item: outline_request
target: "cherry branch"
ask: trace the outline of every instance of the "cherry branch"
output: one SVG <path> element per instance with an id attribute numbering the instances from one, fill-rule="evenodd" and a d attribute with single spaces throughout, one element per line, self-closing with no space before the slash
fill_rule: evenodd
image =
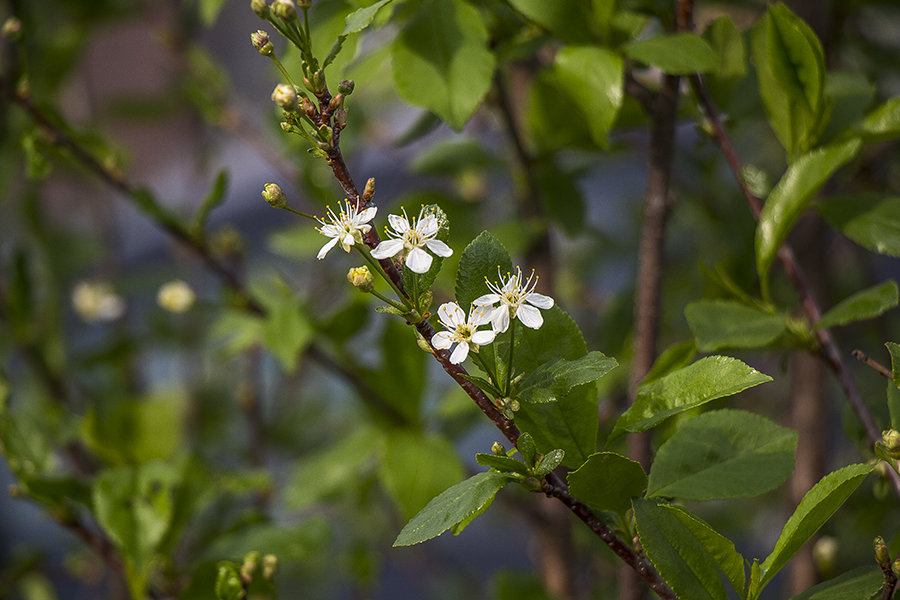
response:
<path id="1" fill-rule="evenodd" d="M 837 378 L 841 387 L 855 414 L 862 424 L 870 441 L 873 445 L 881 440 L 881 435 L 870 412 L 863 399 L 842 357 L 842 353 L 830 331 L 826 328 L 822 327 L 815 330 L 820 349 L 819 354 Z M 742 168 L 735 149 L 719 115 L 718 111 L 700 76 L 694 75 L 689 78 L 693 89 L 699 99 L 706 117 L 713 126 L 714 136 L 722 151 L 733 175 L 754 216 L 758 221 L 762 210 L 762 202 L 748 188 L 742 176 Z M 790 247 L 785 243 L 778 249 L 777 257 L 801 300 L 804 312 L 811 323 L 816 324 L 821 317 L 822 313 Z M 889 472 L 896 493 L 900 496 L 900 475 L 893 468 Z"/>

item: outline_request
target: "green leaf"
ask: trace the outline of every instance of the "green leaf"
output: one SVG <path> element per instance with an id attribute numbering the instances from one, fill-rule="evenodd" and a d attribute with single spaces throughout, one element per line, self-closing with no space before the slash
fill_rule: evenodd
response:
<path id="1" fill-rule="evenodd" d="M 817 204 L 817 210 L 824 219 L 852 240 L 871 251 L 896 257 L 900 255 L 900 197 L 884 197 L 872 194 L 863 194 L 847 197 L 831 198 Z"/>
<path id="2" fill-rule="evenodd" d="M 879 140 L 891 139 L 900 136 L 900 96 L 889 99 L 885 102 L 866 115 L 859 128 L 861 134 L 868 139 Z"/>
<path id="3" fill-rule="evenodd" d="M 435 537 L 476 513 L 493 500 L 495 494 L 509 482 L 509 477 L 500 473 L 488 471 L 473 476 L 449 488 L 433 499 L 414 517 L 404 527 L 393 544 L 394 547 L 414 545 Z"/>
<path id="4" fill-rule="evenodd" d="M 727 594 L 720 578 L 716 562 L 678 515 L 683 509 L 661 505 L 652 500 L 635 500 L 633 504 L 636 526 L 644 551 L 659 573 L 679 597 L 694 600 L 726 600 Z"/>
<path id="5" fill-rule="evenodd" d="M 551 2 L 544 0 L 509 0 L 509 4 L 522 14 L 548 31 L 561 41 L 571 43 L 582 43 L 591 41 L 592 34 L 589 26 L 591 22 L 591 10 L 587 2 L 583 0 L 555 0 Z"/>
<path id="6" fill-rule="evenodd" d="M 199 0 L 198 7 L 200 20 L 204 27 L 211 27 L 216 21 L 221 11 L 225 4 L 226 0 Z"/>
<path id="7" fill-rule="evenodd" d="M 900 430 L 900 387 L 893 381 L 889 381 L 887 384 L 887 402 L 890 419 L 890 428 Z"/>
<path id="8" fill-rule="evenodd" d="M 889 352 L 891 357 L 893 381 L 900 389 L 900 344 L 893 342 L 887 342 L 885 345 Z"/>
<path id="9" fill-rule="evenodd" d="M 747 71 L 746 52 L 742 35 L 729 16 L 724 15 L 715 19 L 709 24 L 704 32 L 704 37 L 717 54 L 718 62 L 716 66 L 708 75 L 721 79 L 738 79 L 744 77 Z"/>
<path id="10" fill-rule="evenodd" d="M 392 53 L 394 81 L 399 95 L 411 103 L 433 111 L 456 130 L 460 131 L 490 89 L 496 60 L 494 55 L 488 48 L 488 32 L 478 10 L 461 0 L 425 0 L 413 18 L 408 22 L 394 42 Z"/>
<path id="11" fill-rule="evenodd" d="M 685 309 L 685 316 L 689 326 L 697 341 L 698 348 L 705 353 L 726 348 L 758 348 L 767 346 L 775 341 L 786 329 L 786 317 L 781 314 L 772 314 L 736 301 L 722 300 L 703 300 L 688 304 Z"/>
<path id="12" fill-rule="evenodd" d="M 600 147 L 608 147 L 607 134 L 614 122 L 617 114 L 622 105 L 624 88 L 623 61 L 618 55 L 609 50 L 593 46 L 565 47 L 556 54 L 554 70 L 560 87 L 582 111 L 592 138 Z"/>
<path id="13" fill-rule="evenodd" d="M 869 600 L 876 596 L 884 584 L 884 576 L 880 569 L 875 566 L 867 566 L 854 569 L 834 578 L 819 584 L 798 595 L 792 597 L 791 600 L 843 600 L 852 599 Z"/>
<path id="14" fill-rule="evenodd" d="M 875 468 L 875 464 L 853 464 L 828 474 L 823 478 L 805 495 L 785 526 L 772 552 L 761 565 L 761 574 L 760 591 L 803 545 L 841 506 L 857 488 L 865 477 Z"/>
<path id="15" fill-rule="evenodd" d="M 174 512 L 173 499 L 174 489 L 179 479 L 179 474 L 171 465 L 160 462 L 152 462 L 136 467 L 122 467 L 104 471 L 97 476 L 93 489 L 93 508 L 98 522 L 126 559 L 126 570 L 131 592 L 134 597 L 144 597 L 150 565 L 157 547 L 168 530 Z"/>
<path id="16" fill-rule="evenodd" d="M 456 299 L 460 307 L 467 310 L 474 300 L 490 291 L 486 285 L 486 280 L 497 281 L 498 272 L 505 273 L 511 271 L 512 267 L 509 253 L 500 241 L 489 232 L 484 231 L 475 238 L 464 250 L 460 260 L 457 272 L 455 288 Z"/>
<path id="17" fill-rule="evenodd" d="M 409 166 L 410 170 L 416 173 L 428 175 L 456 175 L 468 170 L 479 170 L 499 165 L 497 158 L 480 142 L 474 138 L 463 135 L 431 144 L 412 159 Z"/>
<path id="18" fill-rule="evenodd" d="M 492 468 L 505 473 L 516 473 L 527 476 L 529 473 L 528 467 L 521 461 L 506 456 L 502 456 L 486 453 L 477 453 L 475 457 L 478 464 Z"/>
<path id="19" fill-rule="evenodd" d="M 645 431 L 673 415 L 704 404 L 716 399 L 733 395 L 746 389 L 773 380 L 767 375 L 763 374 L 734 358 L 722 356 L 706 357 L 640 388 L 635 402 L 617 421 L 613 433 Z"/>
<path id="20" fill-rule="evenodd" d="M 353 33 L 357 33 L 370 26 L 381 9 L 394 0 L 380 0 L 371 5 L 356 10 L 347 15 L 345 22 L 345 27 L 341 35 L 345 36 Z"/>
<path id="21" fill-rule="evenodd" d="M 779 248 L 806 207 L 813 196 L 838 168 L 852 160 L 860 149 L 861 143 L 857 137 L 844 143 L 821 148 L 808 153 L 796 160 L 787 170 L 769 196 L 762 210 L 756 232 L 756 253 L 757 271 L 765 289 L 767 289 L 768 272 Z"/>
<path id="22" fill-rule="evenodd" d="M 520 435 L 516 443 L 516 446 L 523 459 L 526 464 L 530 465 L 534 463 L 537 452 L 536 446 L 533 438 L 529 433 L 525 432 Z"/>
<path id="23" fill-rule="evenodd" d="M 287 290 L 280 290 L 264 298 L 268 311 L 261 332 L 261 340 L 266 349 L 277 359 L 285 371 L 291 373 L 296 369 L 302 351 L 311 342 L 314 332 L 314 328 L 307 315 L 299 299 L 291 292 Z"/>
<path id="24" fill-rule="evenodd" d="M 243 600 L 246 596 L 246 592 L 242 580 L 239 566 L 235 563 L 228 561 L 222 561 L 217 566 L 217 572 L 215 586 L 215 592 L 217 600 Z"/>
<path id="25" fill-rule="evenodd" d="M 222 169 L 218 173 L 214 182 L 207 195 L 194 215 L 191 225 L 191 229 L 195 235 L 201 234 L 206 225 L 209 215 L 213 209 L 219 206 L 224 202 L 229 180 L 228 171 Z"/>
<path id="26" fill-rule="evenodd" d="M 793 99 L 803 99 L 805 106 L 812 115 L 819 115 L 823 109 L 824 77 L 825 72 L 824 53 L 820 43 L 811 28 L 798 17 L 783 3 L 777 3 L 769 6 L 767 34 L 768 59 L 772 72 L 781 88 Z"/>
<path id="27" fill-rule="evenodd" d="M 711 71 L 719 67 L 720 59 L 714 48 L 704 39 L 698 35 L 689 33 L 676 33 L 678 34 L 660 35 L 629 43 L 623 47 L 623 51 L 632 59 L 658 68 L 667 74 L 686 75 Z"/>
<path id="28" fill-rule="evenodd" d="M 553 150 L 565 148 L 575 148 L 596 149 L 597 145 L 593 138 L 591 129 L 584 126 L 588 119 L 588 115 L 597 111 L 589 107 L 590 112 L 585 112 L 586 98 L 577 103 L 568 93 L 559 93 L 562 88 L 561 80 L 555 68 L 544 68 L 537 72 L 531 83 L 528 93 L 526 115 L 529 134 L 538 150 Z M 596 114 L 593 118 L 603 117 Z M 550 158 L 552 154 L 544 152 Z"/>
<path id="29" fill-rule="evenodd" d="M 544 477 L 555 469 L 561 464 L 565 457 L 565 452 L 561 449 L 553 449 L 541 457 L 535 466 L 534 473 L 536 477 Z"/>
<path id="30" fill-rule="evenodd" d="M 569 392 L 573 387 L 594 381 L 602 377 L 618 365 L 616 360 L 597 351 L 593 351 L 578 359 L 571 361 L 560 359 L 545 363 L 529 373 L 521 382 L 517 396 L 521 400 L 525 402 L 538 403 L 555 401 Z"/>
<path id="31" fill-rule="evenodd" d="M 735 410 L 719 410 L 698 416 L 682 424 L 670 438 L 659 448 L 650 472 L 647 496 L 696 500 L 707 500 L 756 496 L 780 485 L 791 475 L 794 467 L 794 453 L 797 442 L 797 433 L 756 414 Z"/>
<path id="32" fill-rule="evenodd" d="M 729 581 L 739 596 L 743 597 L 745 590 L 746 575 L 743 557 L 736 551 L 733 542 L 716 531 L 706 523 L 681 507 L 662 505 L 663 508 L 672 512 L 700 543 Z"/>
<path id="33" fill-rule="evenodd" d="M 516 421 L 522 431 L 528 432 L 533 436 L 539 451 L 544 452 L 558 448 L 565 451 L 564 465 L 573 469 L 582 464 L 595 449 L 598 429 L 599 405 L 595 386 L 589 383 L 574 388 L 555 402 L 536 404 L 522 403 L 520 409 L 516 414 Z M 587 347 L 580 330 L 572 318 L 555 304 L 551 309 L 543 310 L 544 323 L 539 330 L 518 326 L 514 366 L 516 373 L 529 373 L 548 361 L 559 359 L 572 361 L 587 354 Z"/>
<path id="34" fill-rule="evenodd" d="M 580 234 L 584 229 L 585 224 L 584 211 L 584 202 L 581 191 L 576 184 L 576 177 L 551 159 L 540 161 L 534 171 L 534 176 L 540 203 L 549 218 L 563 229 L 567 235 L 574 236 Z"/>
<path id="35" fill-rule="evenodd" d="M 892 279 L 880 284 L 866 289 L 856 293 L 842 301 L 823 315 L 815 325 L 818 328 L 830 328 L 836 326 L 845 325 L 852 322 L 874 318 L 898 305 L 898 286 Z"/>
<path id="36" fill-rule="evenodd" d="M 423 508 L 432 498 L 458 481 L 464 476 L 464 471 L 451 444 L 443 436 L 406 431 L 401 431 L 391 435 L 388 439 L 379 473 L 382 482 L 403 517 L 408 520 Z"/>
<path id="37" fill-rule="evenodd" d="M 622 515 L 631 508 L 632 498 L 640 498 L 647 486 L 647 476 L 639 463 L 613 452 L 600 452 L 591 455 L 578 469 L 568 474 L 567 478 L 571 494 L 597 511 L 611 510 Z"/>

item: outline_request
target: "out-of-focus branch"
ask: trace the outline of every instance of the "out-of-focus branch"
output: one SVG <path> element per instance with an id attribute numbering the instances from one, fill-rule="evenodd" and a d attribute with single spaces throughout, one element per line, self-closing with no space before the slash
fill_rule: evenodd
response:
<path id="1" fill-rule="evenodd" d="M 817 328 L 816 335 L 820 346 L 819 353 L 822 358 L 836 376 L 845 395 L 872 444 L 881 440 L 881 435 L 844 361 L 840 349 L 828 328 Z M 690 78 L 691 85 L 700 102 L 706 117 L 712 125 L 715 137 L 725 157 L 742 193 L 755 217 L 759 219 L 762 209 L 762 203 L 749 189 L 743 179 L 741 164 L 728 134 L 725 129 L 714 103 L 699 75 L 695 75 Z M 783 244 L 778 251 L 777 256 L 793 286 L 801 299 L 803 308 L 810 323 L 816 324 L 821 317 L 822 313 L 802 272 L 793 253 L 787 244 Z M 900 497 L 900 475 L 891 468 L 889 472 L 896 492 Z"/>

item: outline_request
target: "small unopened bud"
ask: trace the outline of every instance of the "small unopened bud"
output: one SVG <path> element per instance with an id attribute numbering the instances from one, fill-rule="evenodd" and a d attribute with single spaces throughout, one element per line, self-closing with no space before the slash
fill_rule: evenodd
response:
<path id="1" fill-rule="evenodd" d="M 274 46 L 270 40 L 268 32 L 264 30 L 259 30 L 256 32 L 251 34 L 251 42 L 254 48 L 261 54 L 267 56 L 271 56 L 274 52 Z"/>
<path id="2" fill-rule="evenodd" d="M 374 195 L 375 189 L 375 178 L 369 178 L 366 182 L 362 197 L 363 203 L 370 203 Z"/>
<path id="3" fill-rule="evenodd" d="M 271 7 L 272 12 L 278 17 L 286 21 L 291 21 L 297 18 L 296 7 L 292 0 L 275 0 Z"/>
<path id="4" fill-rule="evenodd" d="M 168 282 L 161 286 L 157 294 L 157 302 L 159 306 L 165 310 L 175 313 L 183 313 L 188 311 L 193 305 L 196 299 L 196 295 L 189 285 L 183 281 L 178 279 Z"/>
<path id="5" fill-rule="evenodd" d="M 346 111 L 342 109 L 338 109 L 334 114 L 333 120 L 336 127 L 341 131 L 346 125 L 347 119 L 347 115 Z"/>
<path id="6" fill-rule="evenodd" d="M 249 584 L 252 580 L 254 571 L 255 571 L 259 563 L 260 557 L 260 553 L 257 551 L 250 551 L 245 557 L 240 570 L 241 579 L 245 584 Z"/>
<path id="7" fill-rule="evenodd" d="M 492 445 L 491 450 L 494 455 L 501 456 L 506 456 L 506 450 L 504 446 L 501 442 L 495 441 Z"/>
<path id="8" fill-rule="evenodd" d="M 284 83 L 276 85 L 271 97 L 274 103 L 284 110 L 291 112 L 297 109 L 299 102 L 298 94 L 297 93 L 293 86 Z"/>
<path id="9" fill-rule="evenodd" d="M 287 133 L 292 133 L 294 130 L 294 128 L 290 123 L 286 122 L 282 122 L 281 121 L 280 126 L 283 131 Z"/>
<path id="10" fill-rule="evenodd" d="M 251 9 L 259 18 L 263 19 L 267 19 L 269 14 L 269 8 L 265 0 L 251 0 Z"/>
<path id="11" fill-rule="evenodd" d="M 315 117 L 317 112 L 315 107 L 309 99 L 304 97 L 300 103 L 300 108 L 303 113 L 312 119 Z"/>
<path id="12" fill-rule="evenodd" d="M 373 291 L 374 287 L 374 278 L 367 266 L 359 266 L 350 269 L 347 276 L 348 281 L 356 288 L 362 292 L 369 293 Z"/>
<path id="13" fill-rule="evenodd" d="M 894 458 L 900 458 L 900 432 L 894 429 L 890 429 L 882 432 L 882 442 L 889 455 Z"/>
<path id="14" fill-rule="evenodd" d="M 345 96 L 349 96 L 353 92 L 355 85 L 354 80 L 348 80 L 344 79 L 339 83 L 337 88 L 339 93 Z"/>
<path id="15" fill-rule="evenodd" d="M 878 535 L 874 540 L 874 550 L 876 562 L 882 567 L 886 567 L 891 561 L 889 550 L 883 537 Z"/>
<path id="16" fill-rule="evenodd" d="M 283 208 L 287 206 L 287 201 L 286 196 L 278 184 L 272 183 L 266 183 L 263 191 L 261 194 L 266 201 L 274 208 Z"/>
<path id="17" fill-rule="evenodd" d="M 316 90 L 322 90 L 325 86 L 325 75 L 324 70 L 320 69 L 313 74 L 313 83 Z"/>
<path id="18" fill-rule="evenodd" d="M 278 558 L 273 554 L 268 554 L 263 557 L 262 561 L 263 567 L 263 577 L 267 580 L 271 581 L 278 567 Z"/>
<path id="19" fill-rule="evenodd" d="M 324 141 L 331 141 L 333 134 L 333 129 L 327 125 L 323 124 L 317 130 L 318 138 Z"/>
<path id="20" fill-rule="evenodd" d="M 22 30 L 22 23 L 18 18 L 11 16 L 5 20 L 0 30 L 0 34 L 5 39 L 11 41 L 17 41 L 20 39 Z"/>
<path id="21" fill-rule="evenodd" d="M 417 336 L 417 344 L 422 351 L 432 354 L 434 353 L 430 344 L 428 340 L 421 336 Z"/>
<path id="22" fill-rule="evenodd" d="M 900 558 L 898 558 L 891 564 L 891 569 L 896 578 L 897 577 L 900 578 Z"/>
<path id="23" fill-rule="evenodd" d="M 328 109 L 333 112 L 340 107 L 344 99 L 344 95 L 339 93 L 330 100 Z"/>
<path id="24" fill-rule="evenodd" d="M 821 536 L 815 543 L 812 550 L 813 560 L 821 573 L 831 573 L 835 567 L 838 551 L 838 542 L 834 537 L 828 536 Z"/>

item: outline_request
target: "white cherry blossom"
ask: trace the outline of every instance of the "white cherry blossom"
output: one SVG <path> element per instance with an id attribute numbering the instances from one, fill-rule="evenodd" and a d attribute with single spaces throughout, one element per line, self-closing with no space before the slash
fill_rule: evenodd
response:
<path id="1" fill-rule="evenodd" d="M 523 282 L 523 275 L 520 268 L 516 267 L 516 273 L 507 273 L 505 277 L 501 274 L 498 267 L 499 284 L 491 282 L 485 279 L 487 285 L 491 292 L 476 299 L 473 304 L 491 309 L 488 315 L 494 330 L 499 333 L 504 332 L 508 329 L 511 318 L 517 318 L 525 325 L 533 329 L 539 329 L 543 323 L 543 317 L 538 309 L 550 309 L 555 301 L 550 297 L 533 291 L 539 279 L 533 273 Z M 498 306 L 493 306 L 499 302 Z"/>
<path id="2" fill-rule="evenodd" d="M 362 243 L 362 236 L 369 231 L 372 227 L 367 223 L 373 219 L 377 211 L 377 207 L 370 207 L 359 212 L 359 199 L 357 198 L 355 207 L 350 205 L 349 200 L 339 203 L 339 213 L 335 214 L 330 207 L 326 207 L 328 211 L 327 219 L 317 218 L 322 227 L 315 227 L 318 232 L 327 237 L 331 238 L 320 250 L 317 255 L 318 260 L 322 260 L 334 246 L 339 244 L 345 252 L 349 252 L 351 247 L 357 242 Z"/>
<path id="3" fill-rule="evenodd" d="M 404 209 L 402 215 L 388 215 L 390 229 L 386 229 L 386 233 L 391 239 L 383 240 L 372 252 L 373 257 L 380 260 L 392 257 L 402 252 L 406 253 L 405 262 L 406 266 L 415 273 L 424 274 L 430 269 L 433 258 L 424 248 L 441 257 L 449 257 L 452 253 L 452 249 L 443 242 L 435 238 L 440 226 L 434 214 L 424 214 L 424 206 L 417 217 L 412 219 L 412 225 Z"/>
<path id="4" fill-rule="evenodd" d="M 438 349 L 448 349 L 455 343 L 456 347 L 451 354 L 450 359 L 451 364 L 458 364 L 464 361 L 468 355 L 471 343 L 477 346 L 489 344 L 494 340 L 496 333 L 492 330 L 477 331 L 477 327 L 489 323 L 489 319 L 483 308 L 473 305 L 470 309 L 467 320 L 462 309 L 454 302 L 449 302 L 441 305 L 437 311 L 442 325 L 448 330 L 436 333 L 432 338 L 432 345 Z"/>

